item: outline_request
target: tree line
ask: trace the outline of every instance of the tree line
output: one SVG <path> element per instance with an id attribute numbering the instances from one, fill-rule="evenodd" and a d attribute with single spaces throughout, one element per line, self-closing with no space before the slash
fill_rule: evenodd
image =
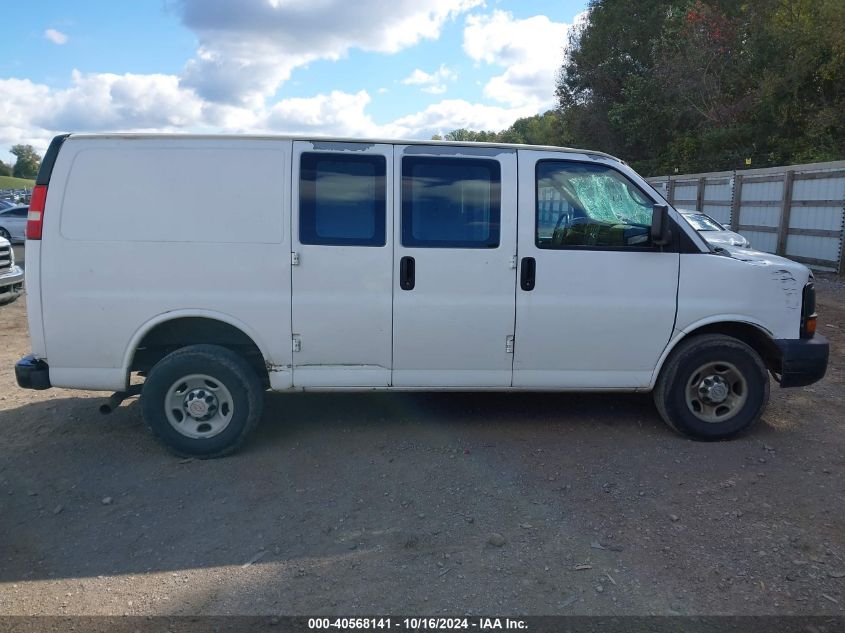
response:
<path id="1" fill-rule="evenodd" d="M 41 161 L 41 157 L 31 145 L 18 144 L 12 147 L 9 152 L 17 158 L 13 166 L 0 161 L 0 176 L 12 176 L 17 178 L 30 179 L 35 179 L 39 170 Z"/>
<path id="2" fill-rule="evenodd" d="M 517 120 L 510 128 L 500 131 L 454 130 L 443 137 L 451 140 L 513 142 L 601 149 L 624 159 L 643 174 L 685 173 L 845 159 L 845 10 L 840 0 L 591 0 L 586 20 L 572 32 L 556 82 L 557 108 L 539 115 Z"/>

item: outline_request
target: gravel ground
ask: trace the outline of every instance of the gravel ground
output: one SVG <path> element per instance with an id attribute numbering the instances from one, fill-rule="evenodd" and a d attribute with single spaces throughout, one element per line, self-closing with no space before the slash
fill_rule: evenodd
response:
<path id="1" fill-rule="evenodd" d="M 704 444 L 678 437 L 661 423 L 648 395 L 460 394 L 270 394 L 263 422 L 252 441 L 234 457 L 208 462 L 172 458 L 146 431 L 137 402 L 129 401 L 109 417 L 96 412 L 104 394 L 58 390 L 27 392 L 15 387 L 12 363 L 29 351 L 24 299 L 0 309 L 0 614 L 464 614 L 845 614 L 845 452 L 844 415 L 845 285 L 834 277 L 819 280 L 820 331 L 832 339 L 832 360 L 825 380 L 808 388 L 775 390 L 764 420 L 752 433 L 731 442 Z"/>

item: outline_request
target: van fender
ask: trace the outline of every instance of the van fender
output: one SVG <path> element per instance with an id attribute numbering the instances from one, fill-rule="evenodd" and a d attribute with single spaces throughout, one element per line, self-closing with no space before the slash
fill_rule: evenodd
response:
<path id="1" fill-rule="evenodd" d="M 739 323 L 755 327 L 768 337 L 773 339 L 773 332 L 758 320 L 748 315 L 730 314 L 723 314 L 721 315 L 712 315 L 693 322 L 682 329 L 675 329 L 671 338 L 663 352 L 659 358 L 650 380 L 648 387 L 649 390 L 653 389 L 659 376 L 661 370 L 665 361 L 676 346 L 690 334 L 699 328 L 716 323 Z"/>
<path id="2" fill-rule="evenodd" d="M 131 338 L 124 352 L 122 368 L 128 380 L 129 371 L 136 349 L 145 336 L 155 327 L 163 323 L 181 318 L 191 317 L 196 318 L 204 318 L 225 323 L 239 330 L 253 341 L 261 353 L 266 362 L 272 362 L 266 346 L 255 331 L 245 323 L 233 316 L 222 312 L 200 309 L 181 309 L 161 313 L 144 322 L 135 332 Z"/>

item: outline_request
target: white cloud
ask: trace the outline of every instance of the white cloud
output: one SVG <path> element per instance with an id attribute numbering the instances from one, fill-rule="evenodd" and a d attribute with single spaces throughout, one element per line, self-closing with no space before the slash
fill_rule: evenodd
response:
<path id="1" fill-rule="evenodd" d="M 0 92 L 9 96 L 0 102 L 0 147 L 21 143 L 29 143 L 43 151 L 53 135 L 62 131 L 141 130 L 173 131 L 192 127 L 203 121 L 207 107 L 193 92 L 180 88 L 178 78 L 171 75 L 149 75 L 97 73 L 85 74 L 73 70 L 70 87 L 63 89 L 52 89 L 45 85 L 17 79 L 0 79 Z"/>
<path id="2" fill-rule="evenodd" d="M 446 22 L 481 4 L 483 0 L 395 0 L 388 4 L 375 0 L 250 0 L 238 3 L 221 0 L 166 0 L 199 39 L 198 49 L 181 74 L 125 74 L 72 72 L 69 87 L 53 88 L 24 79 L 0 79 L 0 148 L 28 142 L 43 152 L 53 134 L 66 131 L 261 132 L 401 138 L 425 138 L 457 128 L 498 130 L 506 128 L 517 118 L 534 114 L 552 103 L 554 74 L 560 64 L 569 26 L 539 15 L 522 21 L 503 11 L 466 18 L 463 49 L 477 63 L 503 67 L 503 72 L 484 84 L 484 95 L 498 102 L 498 106 L 448 98 L 387 122 L 375 122 L 369 113 L 372 95 L 364 90 L 356 92 L 333 91 L 272 102 L 271 97 L 296 68 L 318 59 L 338 59 L 354 48 L 390 54 L 425 39 L 436 38 Z M 433 94 L 442 94 L 458 74 L 445 64 L 431 70 L 418 68 L 399 82 Z"/>
<path id="3" fill-rule="evenodd" d="M 318 59 L 338 60 L 354 48 L 383 53 L 393 53 L 427 39 L 437 39 L 444 23 L 481 4 L 484 0 L 392 0 L 389 4 L 379 0 L 245 0 L 236 3 L 229 0 L 171 0 L 171 6 L 179 12 L 183 23 L 197 35 L 200 44 L 195 57 L 186 64 L 182 79 L 183 86 L 195 89 L 204 99 L 222 103 L 256 106 L 263 99 L 273 94 L 295 69 Z"/>
<path id="4" fill-rule="evenodd" d="M 491 15 L 472 15 L 467 18 L 464 33 L 463 49 L 476 62 L 505 67 L 504 73 L 490 79 L 484 87 L 484 96 L 515 107 L 532 106 L 537 110 L 553 106 L 554 100 L 554 76 L 562 64 L 571 24 L 552 22 L 547 16 L 540 15 L 524 19 L 516 19 L 508 12 L 497 10 Z"/>
<path id="5" fill-rule="evenodd" d="M 0 93 L 8 96 L 0 102 L 0 149 L 27 142 L 43 153 L 53 135 L 63 132 L 127 131 L 307 134 L 327 136 L 403 138 L 426 138 L 459 128 L 494 130 L 504 129 L 517 118 L 536 113 L 532 106 L 506 107 L 481 104 L 458 99 L 444 100 L 386 123 L 376 123 L 367 111 L 372 97 L 365 89 L 354 93 L 335 91 L 302 98 L 288 98 L 254 109 L 205 101 L 193 90 L 183 86 L 176 75 L 151 75 L 96 73 L 85 74 L 74 70 L 69 88 L 55 89 L 28 80 L 0 79 Z"/>
<path id="6" fill-rule="evenodd" d="M 49 28 L 44 31 L 44 37 L 48 40 L 58 45 L 63 45 L 67 43 L 70 38 L 64 33 L 55 29 Z"/>
<path id="7" fill-rule="evenodd" d="M 457 80 L 457 73 L 442 64 L 438 69 L 431 73 L 428 73 L 420 69 L 415 69 L 409 76 L 402 80 L 401 84 L 410 85 L 418 85 L 423 92 L 434 94 L 441 94 L 447 91 L 446 82 Z"/>
<path id="8" fill-rule="evenodd" d="M 353 94 L 337 91 L 306 98 L 295 98 L 283 99 L 272 106 L 260 125 L 263 129 L 277 133 L 306 133 L 310 134 L 355 137 L 378 136 L 380 129 L 365 112 L 366 106 L 371 102 L 371 97 L 364 89 Z"/>
<path id="9" fill-rule="evenodd" d="M 426 138 L 458 128 L 498 130 L 553 104 L 554 76 L 562 61 L 570 26 L 539 15 L 521 20 L 504 11 L 466 17 L 462 48 L 474 62 L 502 69 L 483 86 L 483 94 L 497 105 L 448 98 L 387 122 L 375 122 L 369 113 L 373 96 L 366 91 L 348 92 L 333 90 L 306 97 L 271 99 L 295 70 L 317 60 L 337 60 L 356 49 L 389 55 L 424 40 L 437 38 L 446 23 L 485 3 L 479 0 L 356 0 L 244 0 L 164 0 L 198 39 L 197 49 L 180 74 L 119 74 L 73 71 L 68 87 L 54 88 L 25 79 L 0 79 L 0 148 L 27 142 L 43 152 L 54 134 L 67 131 L 262 132 L 390 138 Z M 418 68 L 399 82 L 431 94 L 443 94 L 458 74 L 446 64 L 427 70 Z M 48 28 L 43 37 L 59 45 L 69 42 L 67 34 Z M 377 93 L 389 92 L 384 86 Z"/>
<path id="10" fill-rule="evenodd" d="M 477 130 L 499 130 L 507 128 L 518 118 L 533 115 L 537 111 L 531 106 L 517 107 L 513 108 L 474 103 L 459 99 L 451 99 L 432 104 L 419 112 L 403 116 L 382 127 L 387 136 L 395 138 L 429 138 L 435 134 L 440 134 L 462 128 Z"/>
<path id="11" fill-rule="evenodd" d="M 173 75 L 153 74 L 148 75 L 99 73 L 84 74 L 74 69 L 70 87 L 59 90 L 48 90 L 43 98 L 29 111 L 30 121 L 36 126 L 43 129 L 75 129 L 96 130 L 119 129 L 179 129 L 194 122 L 199 118 L 203 104 L 192 92 L 180 89 L 178 79 Z M 45 86 L 35 86 L 37 91 L 45 93 Z"/>

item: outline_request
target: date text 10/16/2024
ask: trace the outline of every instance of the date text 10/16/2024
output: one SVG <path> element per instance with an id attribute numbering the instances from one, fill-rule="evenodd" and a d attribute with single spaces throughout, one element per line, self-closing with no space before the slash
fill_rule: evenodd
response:
<path id="1" fill-rule="evenodd" d="M 370 618 L 308 618 L 308 628 L 314 630 L 329 630 L 333 629 L 356 630 L 407 630 L 411 631 L 438 630 L 523 630 L 527 628 L 525 621 L 518 619 L 490 617 L 466 618 L 451 618 L 419 617 L 405 618 L 374 617 Z"/>

